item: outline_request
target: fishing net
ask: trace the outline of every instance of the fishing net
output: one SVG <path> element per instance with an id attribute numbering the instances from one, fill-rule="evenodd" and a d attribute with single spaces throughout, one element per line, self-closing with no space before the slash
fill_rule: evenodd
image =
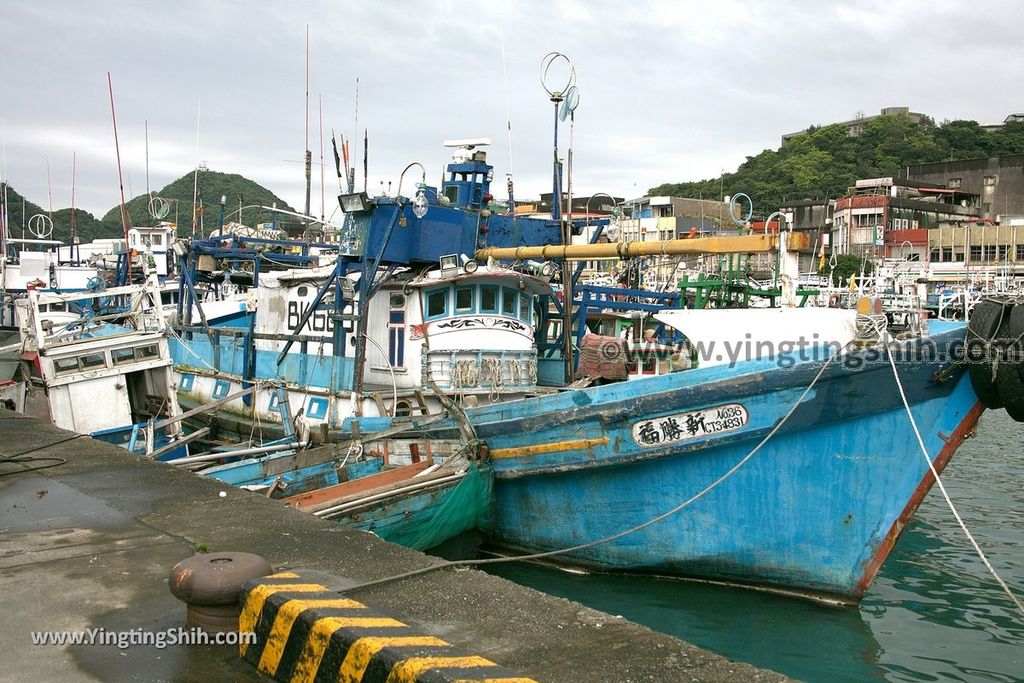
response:
<path id="1" fill-rule="evenodd" d="M 381 538 L 413 549 L 424 550 L 434 547 L 463 532 L 481 526 L 491 508 L 492 496 L 492 480 L 490 470 L 483 471 L 473 462 L 461 481 L 454 487 L 432 492 L 427 500 L 420 499 L 415 510 L 409 510 L 400 524 L 381 524 L 372 529 Z"/>

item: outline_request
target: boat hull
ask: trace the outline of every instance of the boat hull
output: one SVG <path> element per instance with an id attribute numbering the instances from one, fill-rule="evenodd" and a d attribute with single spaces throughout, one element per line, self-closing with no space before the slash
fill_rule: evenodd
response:
<path id="1" fill-rule="evenodd" d="M 652 572 L 763 586 L 852 602 L 862 597 L 904 526 L 933 483 L 885 356 L 860 365 L 834 361 L 774 437 L 730 476 L 682 510 L 653 525 L 623 537 L 559 557 L 561 561 L 603 569 Z M 674 374 L 469 412 L 479 436 L 490 444 L 495 478 L 495 511 L 486 535 L 491 544 L 532 552 L 566 548 L 608 537 L 653 519 L 699 493 L 736 465 L 782 420 L 820 369 L 823 361 L 809 361 L 785 369 L 763 360 L 728 368 L 720 367 Z M 930 339 L 932 359 L 898 363 L 899 373 L 930 457 L 940 472 L 983 412 L 963 368 L 951 370 L 944 382 L 933 381 L 936 371 L 950 368 L 948 354 L 963 332 L 950 331 Z"/>

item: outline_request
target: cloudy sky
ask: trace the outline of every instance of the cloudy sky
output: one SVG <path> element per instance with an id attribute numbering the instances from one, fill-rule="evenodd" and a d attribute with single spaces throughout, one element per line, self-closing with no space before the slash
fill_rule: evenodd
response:
<path id="1" fill-rule="evenodd" d="M 99 215 L 118 203 L 118 180 L 106 73 L 112 76 L 126 194 L 146 192 L 145 128 L 149 126 L 149 186 L 155 190 L 195 168 L 198 113 L 199 160 L 212 170 L 240 173 L 263 184 L 300 210 L 304 203 L 304 36 L 309 25 L 309 137 L 315 163 L 321 155 L 317 99 L 322 97 L 328 167 L 325 195 L 330 215 L 337 189 L 329 145 L 330 130 L 353 135 L 355 83 L 359 77 L 359 128 L 369 128 L 369 188 L 378 191 L 412 161 L 422 162 L 435 183 L 449 155 L 440 145 L 447 138 L 491 137 L 490 159 L 500 180 L 510 167 L 505 94 L 510 98 L 512 165 L 519 199 L 550 189 L 552 110 L 540 82 L 540 61 L 547 52 L 560 51 L 573 59 L 581 96 L 575 124 L 574 194 L 641 195 L 654 184 L 716 176 L 764 149 L 778 147 L 780 134 L 902 105 L 936 118 L 1000 122 L 1008 113 L 1024 111 L 1024 52 L 1018 48 L 1024 8 L 1018 0 L 826 1 L 681 0 L 649 3 L 602 0 L 543 0 L 516 2 L 199 1 L 3 0 L 0 6 L 0 119 L 5 150 L 2 173 L 12 186 L 45 207 L 48 203 L 47 163 L 54 209 L 71 205 L 72 155 L 77 154 L 76 205 Z M 319 170 L 315 168 L 312 209 L 321 212 Z M 502 73 L 502 33 L 506 53 L 508 88 Z M 494 194 L 504 199 L 504 182 L 497 182 Z"/>

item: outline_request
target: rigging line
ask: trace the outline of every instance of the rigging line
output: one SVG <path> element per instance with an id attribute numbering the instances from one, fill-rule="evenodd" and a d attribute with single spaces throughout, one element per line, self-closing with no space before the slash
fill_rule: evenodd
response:
<path id="1" fill-rule="evenodd" d="M 903 403 L 922 454 L 926 461 L 929 469 L 947 505 L 964 534 L 983 563 L 997 583 L 1020 612 L 1024 616 L 1024 605 L 998 573 L 991 563 L 970 531 L 956 508 L 943 483 L 925 446 L 916 421 L 913 415 L 894 361 L 890 343 L 886 343 L 887 356 Z"/>
<path id="2" fill-rule="evenodd" d="M 393 576 L 373 580 L 344 589 L 346 593 L 356 590 L 392 582 L 449 567 L 473 566 L 542 559 L 579 551 L 617 540 L 647 528 L 679 512 L 704 496 L 733 475 L 766 445 L 796 411 L 832 362 L 848 348 L 851 343 L 847 343 L 842 349 L 827 358 L 811 382 L 778 423 L 751 451 L 717 479 L 689 498 L 673 508 L 653 518 L 633 527 L 604 538 L 570 547 L 556 550 L 517 556 L 443 562 Z"/>

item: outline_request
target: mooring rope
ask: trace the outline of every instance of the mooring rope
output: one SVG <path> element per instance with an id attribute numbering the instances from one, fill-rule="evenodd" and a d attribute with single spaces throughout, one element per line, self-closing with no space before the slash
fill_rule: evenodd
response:
<path id="1" fill-rule="evenodd" d="M 946 503 L 966 537 L 985 566 L 1002 589 L 1020 612 L 1024 616 L 1024 606 L 993 566 L 969 529 L 956 508 L 943 483 L 926 448 L 917 424 L 912 412 L 896 367 L 891 348 L 886 344 L 887 355 L 899 393 L 908 416 L 922 454 Z"/>

